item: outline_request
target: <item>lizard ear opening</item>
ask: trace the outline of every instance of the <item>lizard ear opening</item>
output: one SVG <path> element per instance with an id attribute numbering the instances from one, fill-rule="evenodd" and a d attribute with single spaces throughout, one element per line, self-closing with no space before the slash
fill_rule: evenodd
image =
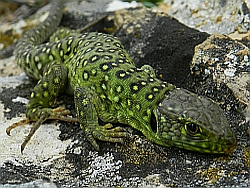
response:
<path id="1" fill-rule="evenodd" d="M 150 121 L 151 129 L 155 134 L 157 131 L 157 124 L 156 117 L 154 113 L 153 114 L 152 112 Z"/>

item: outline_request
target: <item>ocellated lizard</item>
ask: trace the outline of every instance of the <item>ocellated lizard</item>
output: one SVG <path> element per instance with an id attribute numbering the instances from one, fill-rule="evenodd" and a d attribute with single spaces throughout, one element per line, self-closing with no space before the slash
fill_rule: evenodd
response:
<path id="1" fill-rule="evenodd" d="M 21 151 L 40 125 L 47 119 L 59 119 L 65 121 L 79 121 L 80 126 L 95 149 L 99 149 L 96 139 L 112 142 L 122 142 L 124 138 L 130 136 L 123 127 L 113 127 L 111 123 L 120 123 L 129 125 L 140 131 L 151 141 L 162 146 L 173 146 L 189 150 L 207 153 L 228 153 L 236 147 L 236 138 L 220 107 L 211 100 L 157 79 L 152 67 L 145 65 L 141 68 L 137 68 L 119 40 L 111 35 L 93 32 L 81 34 L 71 31 L 61 30 L 56 32 L 62 16 L 63 4 L 62 0 L 52 1 L 50 14 L 46 20 L 23 35 L 18 43 L 14 53 L 17 62 L 29 77 L 39 80 L 32 93 L 27 108 L 27 119 L 12 125 L 6 130 L 8 134 L 15 127 L 30 122 L 36 123 L 22 145 Z M 74 97 L 78 120 L 66 117 L 69 111 L 60 107 L 55 109 L 51 108 L 56 98 L 63 92 L 72 93 Z M 102 127 L 98 123 L 98 118 L 108 123 Z M 52 41 L 42 44 L 52 34 Z M 156 124 L 150 124 L 154 118 Z"/>

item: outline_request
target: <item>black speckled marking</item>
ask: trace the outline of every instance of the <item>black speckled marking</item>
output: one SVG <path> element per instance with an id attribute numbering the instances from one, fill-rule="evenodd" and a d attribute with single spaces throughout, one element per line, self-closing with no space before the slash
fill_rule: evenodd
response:
<path id="1" fill-rule="evenodd" d="M 130 89 L 132 93 L 136 93 L 140 91 L 144 86 L 142 85 L 138 82 L 136 83 L 131 83 L 130 85 Z"/>
<path id="2" fill-rule="evenodd" d="M 120 52 L 117 54 L 121 57 L 124 57 L 125 59 L 125 55 L 124 52 Z"/>
<path id="3" fill-rule="evenodd" d="M 104 72 L 107 72 L 111 70 L 114 66 L 112 62 L 106 62 L 108 63 L 103 63 L 99 65 L 100 70 Z"/>
<path id="4" fill-rule="evenodd" d="M 96 62 L 100 59 L 101 59 L 101 56 L 97 55 L 93 55 L 93 56 L 89 58 L 89 62 L 91 63 L 95 63 Z"/>
<path id="5" fill-rule="evenodd" d="M 112 53 L 116 52 L 116 49 L 108 49 L 108 52 Z"/>
<path id="6" fill-rule="evenodd" d="M 103 46 L 103 43 L 99 42 L 95 43 L 95 46 Z"/>
<path id="7" fill-rule="evenodd" d="M 136 68 L 131 68 L 128 70 L 131 74 L 132 73 L 136 72 Z"/>
<path id="8" fill-rule="evenodd" d="M 90 41 L 86 41 L 84 44 L 85 47 L 91 44 L 91 42 Z"/>
<path id="9" fill-rule="evenodd" d="M 103 58 L 107 60 L 112 60 L 113 58 L 113 56 L 109 55 L 104 55 Z"/>
<path id="10" fill-rule="evenodd" d="M 151 88 L 152 92 L 157 93 L 159 93 L 161 91 L 162 87 L 156 86 L 155 86 Z"/>
<path id="11" fill-rule="evenodd" d="M 147 82 L 151 82 L 151 83 L 155 82 L 155 79 L 151 77 L 148 77 Z"/>
<path id="12" fill-rule="evenodd" d="M 85 70 L 84 70 L 82 74 L 82 77 L 84 81 L 88 81 L 89 79 L 89 72 Z"/>
<path id="13" fill-rule="evenodd" d="M 121 44 L 119 42 L 116 42 L 113 44 L 119 48 L 122 48 Z"/>
<path id="14" fill-rule="evenodd" d="M 120 58 L 120 56 L 117 60 L 116 58 L 116 62 L 122 64 L 126 63 L 126 62 L 125 58 Z"/>
<path id="15" fill-rule="evenodd" d="M 127 73 L 127 72 L 123 70 L 120 70 L 116 72 L 116 77 L 120 79 L 126 79 L 130 77 L 131 75 Z"/>
<path id="16" fill-rule="evenodd" d="M 86 59 L 84 60 L 83 60 L 82 64 L 82 68 L 83 68 L 88 64 L 88 60 Z"/>
<path id="17" fill-rule="evenodd" d="M 97 70 L 96 69 L 92 69 L 91 71 L 91 75 L 94 76 L 98 75 L 97 74 Z"/>
<path id="18" fill-rule="evenodd" d="M 134 69 L 137 73 L 142 72 L 145 70 L 138 68 L 134 68 Z M 140 76 L 139 74 L 138 77 Z"/>
<path id="19" fill-rule="evenodd" d="M 114 41 L 113 38 L 109 37 L 107 38 L 106 38 L 105 42 L 109 43 L 107 42 L 113 42 Z"/>
<path id="20" fill-rule="evenodd" d="M 102 48 L 98 48 L 97 47 L 96 52 L 101 53 L 106 51 Z"/>
<path id="21" fill-rule="evenodd" d="M 87 48 L 84 53 L 88 53 L 92 51 L 94 49 L 91 47 L 89 48 Z"/>
<path id="22" fill-rule="evenodd" d="M 151 102 L 154 100 L 155 96 L 153 93 L 148 93 L 145 95 L 145 99 Z"/>

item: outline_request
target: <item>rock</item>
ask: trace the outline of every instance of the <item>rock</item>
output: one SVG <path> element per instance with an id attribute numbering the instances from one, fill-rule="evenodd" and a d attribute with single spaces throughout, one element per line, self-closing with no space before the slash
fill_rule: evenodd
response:
<path id="1" fill-rule="evenodd" d="M 190 66 L 191 72 L 196 77 L 200 77 L 199 82 L 214 82 L 218 86 L 224 84 L 232 91 L 234 96 L 240 103 L 234 108 L 243 111 L 246 117 L 246 121 L 249 121 L 250 115 L 249 107 L 250 103 L 250 92 L 249 88 L 250 80 L 250 52 L 248 47 L 241 43 L 228 37 L 223 35 L 218 34 L 216 35 L 212 35 L 206 40 L 202 44 L 195 46 L 195 53 L 192 62 Z M 229 105 L 226 110 L 229 110 L 233 106 Z"/>

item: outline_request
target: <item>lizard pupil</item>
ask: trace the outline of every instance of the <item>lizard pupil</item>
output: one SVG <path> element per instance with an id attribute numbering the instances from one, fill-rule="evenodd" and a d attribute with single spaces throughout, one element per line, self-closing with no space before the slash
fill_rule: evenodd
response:
<path id="1" fill-rule="evenodd" d="M 186 123 L 186 130 L 189 134 L 193 135 L 199 133 L 199 128 L 196 124 L 192 123 L 188 123 L 187 125 Z"/>

